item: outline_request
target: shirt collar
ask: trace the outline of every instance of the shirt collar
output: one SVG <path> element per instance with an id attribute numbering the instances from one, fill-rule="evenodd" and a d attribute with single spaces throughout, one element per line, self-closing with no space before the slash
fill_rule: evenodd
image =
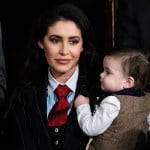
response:
<path id="1" fill-rule="evenodd" d="M 79 67 L 80 66 L 77 66 L 74 73 L 73 74 L 67 81 L 66 83 L 61 83 L 56 80 L 52 75 L 48 69 L 48 81 L 49 85 L 48 83 L 50 89 L 52 90 L 50 91 L 54 91 L 58 85 L 59 84 L 63 85 L 66 84 L 74 93 L 76 89 L 77 79 L 78 81 Z"/>

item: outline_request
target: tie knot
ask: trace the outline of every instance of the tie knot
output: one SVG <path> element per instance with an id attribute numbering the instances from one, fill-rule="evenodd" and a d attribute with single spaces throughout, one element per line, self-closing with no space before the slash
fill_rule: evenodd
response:
<path id="1" fill-rule="evenodd" d="M 68 94 L 70 90 L 70 88 L 65 85 L 58 85 L 58 86 L 55 90 L 55 92 L 58 98 L 59 97 L 66 97 Z"/>

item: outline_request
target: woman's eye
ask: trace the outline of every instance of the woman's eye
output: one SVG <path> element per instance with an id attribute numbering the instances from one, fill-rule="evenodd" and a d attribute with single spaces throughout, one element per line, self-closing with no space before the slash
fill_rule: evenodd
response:
<path id="1" fill-rule="evenodd" d="M 73 45 L 74 45 L 78 43 L 80 41 L 76 40 L 72 40 L 68 42 Z"/>
<path id="2" fill-rule="evenodd" d="M 49 40 L 53 43 L 58 43 L 59 41 L 59 39 L 54 38 Z"/>

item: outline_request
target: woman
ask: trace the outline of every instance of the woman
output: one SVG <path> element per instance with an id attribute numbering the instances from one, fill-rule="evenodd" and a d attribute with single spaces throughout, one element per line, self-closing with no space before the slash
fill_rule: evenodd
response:
<path id="1" fill-rule="evenodd" d="M 25 64 L 26 69 L 23 73 L 24 77 L 22 86 L 18 88 L 12 98 L 15 102 L 13 101 L 14 106 L 11 110 L 11 114 L 9 120 L 14 125 L 8 133 L 12 133 L 9 135 L 15 150 L 19 149 L 24 150 L 81 150 L 85 149 L 88 138 L 80 129 L 77 120 L 76 112 L 73 103 L 77 94 L 81 93 L 91 95 L 94 99 L 96 96 L 96 90 L 90 89 L 92 88 L 90 79 L 95 76 L 89 76 L 91 71 L 93 60 L 92 56 L 94 53 L 93 30 L 87 17 L 79 8 L 71 4 L 62 4 L 57 7 L 53 7 L 53 9 L 49 9 L 40 15 L 33 26 L 33 32 L 28 49 L 30 53 Z M 67 97 L 69 104 L 69 108 L 67 111 L 67 120 L 62 124 L 51 126 L 48 125 L 48 117 L 58 100 L 56 96 L 55 91 L 58 85 L 67 85 L 70 89 L 69 95 Z M 88 67 L 89 71 L 86 71 Z"/>

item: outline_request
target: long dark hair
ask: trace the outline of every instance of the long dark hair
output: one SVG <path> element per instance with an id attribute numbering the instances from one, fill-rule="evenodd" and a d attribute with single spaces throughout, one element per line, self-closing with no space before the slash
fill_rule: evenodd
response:
<path id="1" fill-rule="evenodd" d="M 14 109 L 20 102 L 16 99 L 20 100 L 17 98 L 20 92 L 26 85 L 33 84 L 40 84 L 46 81 L 47 81 L 48 71 L 48 65 L 45 56 L 44 52 L 38 45 L 38 41 L 42 41 L 47 33 L 48 32 L 48 28 L 56 22 L 62 19 L 70 20 L 76 23 L 76 24 L 79 28 L 81 31 L 82 36 L 83 40 L 83 46 L 84 50 L 81 54 L 79 62 L 80 67 L 80 71 L 84 71 L 85 74 L 90 74 L 89 77 L 90 78 L 91 69 L 96 62 L 95 61 L 97 57 L 97 55 L 95 49 L 95 34 L 91 24 L 84 12 L 79 8 L 72 4 L 68 3 L 64 3 L 64 4 L 57 5 L 50 8 L 43 9 L 45 10 L 34 20 L 31 29 L 31 35 L 30 33 L 29 39 L 25 48 L 26 55 L 26 59 L 24 65 L 20 74 L 20 78 L 18 79 L 17 86 L 12 93 L 10 97 L 7 98 L 8 102 L 8 106 L 6 106 L 9 112 L 3 115 L 6 116 L 14 113 L 10 113 L 16 109 Z"/>
<path id="2" fill-rule="evenodd" d="M 44 37 L 47 33 L 48 31 L 48 27 L 52 25 L 57 21 L 61 19 L 66 19 L 75 22 L 81 31 L 82 36 L 83 40 L 83 46 L 84 50 L 81 54 L 81 56 L 79 62 L 80 66 L 82 67 L 81 71 L 86 71 L 88 65 L 88 69 L 93 63 L 93 59 L 96 55 L 95 46 L 95 34 L 93 29 L 91 23 L 84 12 L 81 9 L 70 3 L 66 3 L 58 5 L 45 9 L 37 18 L 33 23 L 31 30 L 32 31 L 26 48 L 28 53 L 27 52 L 27 57 L 21 76 L 23 77 L 21 81 L 25 83 L 29 81 L 36 82 L 42 81 L 44 78 L 46 74 L 47 77 L 47 70 L 48 66 L 43 50 L 40 49 L 37 43 L 41 40 L 42 41 Z"/>

